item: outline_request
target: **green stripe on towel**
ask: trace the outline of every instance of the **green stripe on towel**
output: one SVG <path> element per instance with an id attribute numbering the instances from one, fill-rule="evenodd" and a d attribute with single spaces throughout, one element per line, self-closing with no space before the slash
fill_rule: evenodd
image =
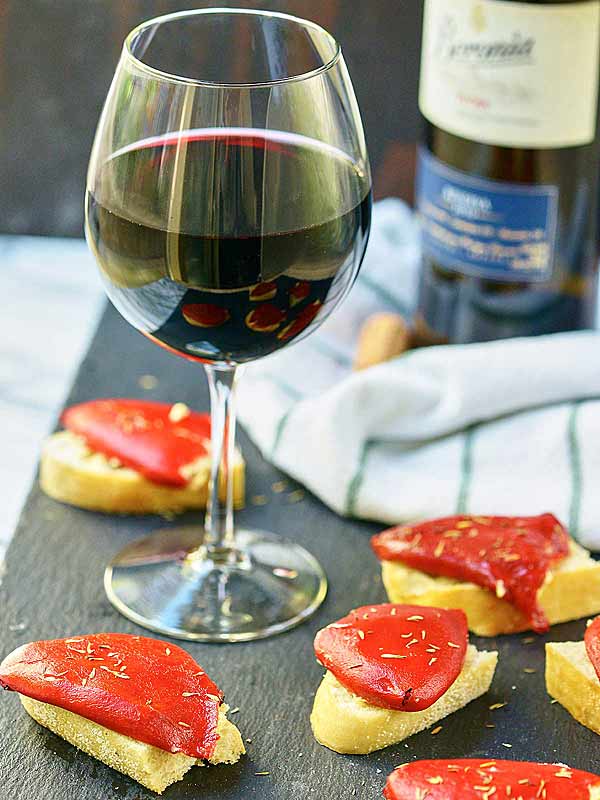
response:
<path id="1" fill-rule="evenodd" d="M 358 495 L 363 481 L 366 463 L 372 447 L 377 443 L 373 440 L 367 440 L 363 445 L 361 452 L 358 459 L 355 472 L 348 485 L 345 503 L 346 515 L 351 516 L 356 516 Z"/>
<path id="2" fill-rule="evenodd" d="M 316 339 L 309 340 L 312 347 L 323 355 L 333 360 L 341 366 L 350 367 L 352 364 L 352 359 L 346 354 L 322 340 L 322 339 L 314 338 Z"/>
<path id="3" fill-rule="evenodd" d="M 304 396 L 302 392 L 280 378 L 269 375 L 268 380 L 285 394 L 291 397 L 295 400 L 301 400 Z"/>
<path id="4" fill-rule="evenodd" d="M 463 438 L 463 449 L 461 463 L 461 475 L 458 495 L 456 507 L 456 514 L 463 514 L 467 513 L 472 474 L 473 461 L 472 457 L 474 433 L 478 425 L 476 424 L 470 426 L 465 430 Z"/>
<path id="5" fill-rule="evenodd" d="M 274 460 L 275 455 L 281 440 L 291 413 L 296 406 L 292 404 L 287 411 L 283 413 L 278 422 L 276 428 L 271 453 L 271 460 Z"/>
<path id="6" fill-rule="evenodd" d="M 407 306 L 384 287 L 362 272 L 360 272 L 357 281 L 372 291 L 378 298 L 394 308 L 401 314 L 407 317 L 410 317 L 410 312 Z"/>

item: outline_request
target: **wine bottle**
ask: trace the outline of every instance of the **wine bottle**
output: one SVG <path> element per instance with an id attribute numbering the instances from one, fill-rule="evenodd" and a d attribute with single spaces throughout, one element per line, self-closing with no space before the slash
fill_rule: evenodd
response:
<path id="1" fill-rule="evenodd" d="M 422 226 L 422 264 L 415 327 L 420 343 L 469 342 L 587 328 L 594 325 L 597 294 L 598 104 L 600 1 L 425 0 L 419 102 L 426 130 L 418 155 L 416 203 Z"/>

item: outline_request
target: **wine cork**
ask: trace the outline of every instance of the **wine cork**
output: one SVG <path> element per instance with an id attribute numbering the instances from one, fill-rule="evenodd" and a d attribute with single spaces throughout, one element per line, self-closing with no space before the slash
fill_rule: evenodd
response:
<path id="1" fill-rule="evenodd" d="M 425 320 L 422 315 L 417 314 L 414 319 L 412 335 L 412 347 L 419 347 L 433 346 L 450 343 L 448 338 L 440 335 L 433 330 Z"/>
<path id="2" fill-rule="evenodd" d="M 386 361 L 403 353 L 411 347 L 411 332 L 409 326 L 401 315 L 388 312 L 379 312 L 369 317 L 363 325 L 359 334 L 357 348 L 353 365 L 353 370 L 361 370 Z"/>

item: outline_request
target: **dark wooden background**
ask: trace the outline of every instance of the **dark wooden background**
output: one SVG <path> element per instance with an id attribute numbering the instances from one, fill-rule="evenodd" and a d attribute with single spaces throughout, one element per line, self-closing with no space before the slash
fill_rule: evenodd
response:
<path id="1" fill-rule="evenodd" d="M 258 7 L 284 11 L 315 20 L 333 32 L 342 45 L 363 114 L 378 197 L 394 194 L 410 198 L 412 191 L 412 144 L 418 136 L 417 92 L 422 0 L 173 0 L 0 0 L 0 233 L 23 233 L 82 236 L 82 203 L 86 167 L 95 126 L 126 33 L 142 19 L 186 8 L 219 6 Z"/>

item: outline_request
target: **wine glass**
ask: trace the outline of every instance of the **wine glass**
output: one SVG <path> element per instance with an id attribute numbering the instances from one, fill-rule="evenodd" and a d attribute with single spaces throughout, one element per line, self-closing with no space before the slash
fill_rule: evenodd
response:
<path id="1" fill-rule="evenodd" d="M 144 627 L 181 638 L 211 641 L 242 641 L 267 636 L 298 624 L 318 607 L 326 594 L 326 578 L 316 559 L 295 543 L 262 531 L 235 529 L 231 504 L 235 430 L 234 391 L 237 366 L 271 353 L 308 335 L 331 313 L 352 285 L 364 254 L 370 226 L 371 180 L 361 121 L 349 76 L 336 40 L 317 24 L 280 13 L 237 9 L 204 9 L 170 14 L 142 23 L 128 35 L 98 126 L 89 166 L 86 197 L 86 237 L 97 261 L 108 296 L 126 320 L 157 344 L 205 366 L 210 388 L 212 465 L 205 526 L 163 530 L 130 545 L 115 557 L 105 572 L 105 588 L 112 603 L 125 615 Z M 225 500 L 220 499 L 219 485 L 226 485 Z"/>

